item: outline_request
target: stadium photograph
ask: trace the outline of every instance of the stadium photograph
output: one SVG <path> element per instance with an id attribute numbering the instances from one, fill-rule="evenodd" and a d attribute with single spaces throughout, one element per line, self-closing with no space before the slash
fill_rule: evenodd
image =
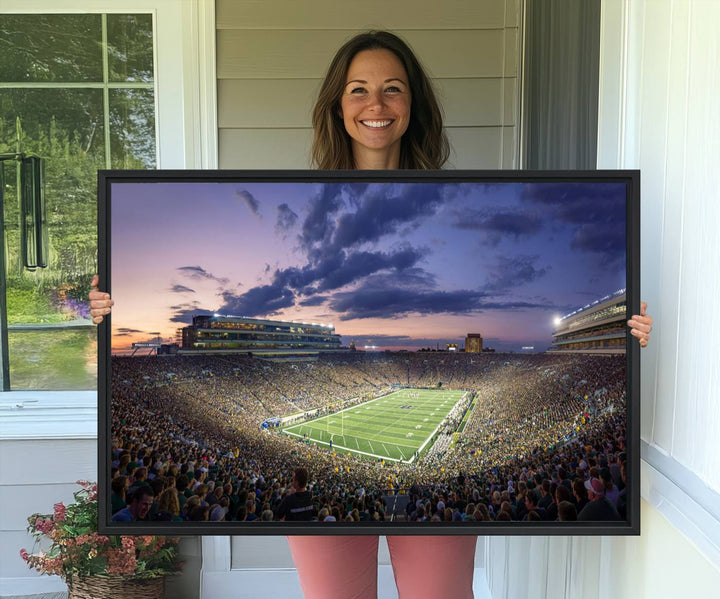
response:
<path id="1" fill-rule="evenodd" d="M 108 433 L 106 456 L 109 521 L 145 523 L 242 523 L 255 528 L 266 522 L 316 522 L 317 526 L 416 523 L 532 525 L 560 522 L 624 522 L 628 521 L 626 327 L 626 184 L 609 181 L 207 181 L 148 182 L 131 180 L 112 183 L 110 234 L 113 310 L 110 334 Z"/>

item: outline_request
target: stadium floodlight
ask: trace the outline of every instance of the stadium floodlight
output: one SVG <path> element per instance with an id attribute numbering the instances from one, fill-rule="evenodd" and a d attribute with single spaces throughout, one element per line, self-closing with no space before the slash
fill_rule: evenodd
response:
<path id="1" fill-rule="evenodd" d="M 554 324 L 556 327 L 560 325 L 562 321 L 562 318 L 558 316 L 557 315 L 554 319 Z"/>

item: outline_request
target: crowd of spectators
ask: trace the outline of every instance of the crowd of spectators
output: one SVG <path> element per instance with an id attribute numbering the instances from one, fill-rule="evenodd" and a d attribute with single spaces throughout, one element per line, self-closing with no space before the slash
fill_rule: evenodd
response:
<path id="1" fill-rule="evenodd" d="M 320 355 L 316 361 L 266 361 L 248 355 L 112 357 L 111 462 L 112 511 L 126 517 L 138 489 L 151 490 L 153 505 L 136 520 L 209 521 L 265 521 L 281 519 L 282 501 L 294 493 L 295 470 L 305 467 L 309 473 L 307 491 L 312 498 L 314 519 L 321 521 L 493 521 L 618 520 L 626 518 L 625 455 L 626 430 L 625 357 L 613 355 L 394 353 L 340 352 Z M 332 411 L 339 405 L 365 401 L 400 386 L 469 390 L 474 400 L 459 432 L 438 436 L 441 445 L 410 464 L 376 461 L 336 452 L 261 427 L 267 418 Z"/>

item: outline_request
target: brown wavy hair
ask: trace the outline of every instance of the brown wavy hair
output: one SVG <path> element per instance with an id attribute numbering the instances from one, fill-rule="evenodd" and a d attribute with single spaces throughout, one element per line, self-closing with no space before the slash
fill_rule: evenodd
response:
<path id="1" fill-rule="evenodd" d="M 354 36 L 339 49 L 331 62 L 319 92 L 312 116 L 314 135 L 312 147 L 312 161 L 314 166 L 323 170 L 355 169 L 350 137 L 346 132 L 340 112 L 340 101 L 346 82 L 347 71 L 352 60 L 360 52 L 366 50 L 383 49 L 391 51 L 402 63 L 408 76 L 411 95 L 411 108 L 409 125 L 401 140 L 400 169 L 440 169 L 449 157 L 449 144 L 442 125 L 442 113 L 430 80 L 420 63 L 406 42 L 394 34 L 386 31 L 369 31 Z"/>

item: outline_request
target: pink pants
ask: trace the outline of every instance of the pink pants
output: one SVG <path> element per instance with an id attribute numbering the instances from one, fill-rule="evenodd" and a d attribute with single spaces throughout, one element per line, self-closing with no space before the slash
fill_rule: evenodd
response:
<path id="1" fill-rule="evenodd" d="M 399 599 L 473 599 L 472 589 L 477 536 L 388 536 L 387 538 Z M 375 599 L 377 595 L 377 570 L 378 536 L 289 536 L 288 540 L 304 594 L 306 599 Z"/>

